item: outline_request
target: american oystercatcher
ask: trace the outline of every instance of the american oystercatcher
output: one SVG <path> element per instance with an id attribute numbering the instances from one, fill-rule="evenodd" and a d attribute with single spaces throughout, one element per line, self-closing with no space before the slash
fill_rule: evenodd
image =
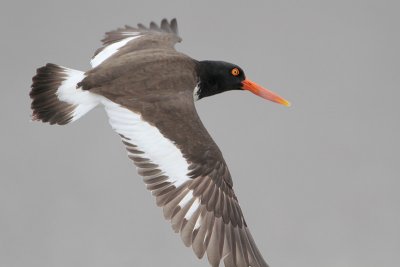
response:
<path id="1" fill-rule="evenodd" d="M 289 102 L 270 91 L 247 79 L 242 69 L 237 65 L 220 61 L 197 61 L 175 50 L 174 45 L 180 41 L 176 18 L 169 22 L 164 18 L 159 26 L 152 21 L 149 28 L 140 24 L 136 27 L 128 26 L 106 33 L 102 47 L 96 51 L 91 61 L 92 69 L 84 72 L 52 64 L 37 69 L 37 73 L 34 77 L 30 95 L 32 99 L 33 119 L 52 124 L 64 125 L 77 120 L 98 105 L 104 106 L 112 127 L 120 136 L 126 147 L 129 157 L 135 164 L 147 187 L 156 198 L 157 205 L 163 207 L 164 217 L 170 221 L 175 232 L 179 232 L 184 244 L 191 247 L 199 259 L 206 253 L 211 266 L 219 266 L 221 260 L 225 266 L 255 266 L 267 266 L 249 231 L 233 189 L 233 184 L 230 173 L 221 152 L 203 125 L 196 111 L 194 102 L 202 98 L 230 90 L 247 90 L 266 99 L 288 106 Z"/>

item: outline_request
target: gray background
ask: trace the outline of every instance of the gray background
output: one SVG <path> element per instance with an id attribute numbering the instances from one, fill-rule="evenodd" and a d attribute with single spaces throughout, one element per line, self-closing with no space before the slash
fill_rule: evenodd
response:
<path id="1" fill-rule="evenodd" d="M 267 261 L 273 267 L 294 266 L 355 267 L 400 266 L 399 123 L 400 46 L 398 1 L 210 1 L 91 1 L 3 1 L 0 5 L 1 129 L 0 148 L 0 267 L 10 267 L 195 266 L 208 266 L 205 260 L 199 261 L 171 230 L 127 157 L 119 138 L 109 127 L 103 110 L 97 109 L 72 125 L 60 127 L 30 122 L 30 101 L 28 94 L 34 70 L 49 61 L 81 70 L 89 69 L 89 60 L 105 32 L 123 25 L 177 17 L 184 42 L 176 47 L 197 59 L 218 59 L 236 63 L 244 68 L 249 78 L 275 91 L 292 102 L 293 106 L 288 108 L 265 101 L 246 92 L 229 92 L 197 102 L 197 107 L 203 121 L 223 152 L 234 179 L 235 188 L 253 235 Z"/>

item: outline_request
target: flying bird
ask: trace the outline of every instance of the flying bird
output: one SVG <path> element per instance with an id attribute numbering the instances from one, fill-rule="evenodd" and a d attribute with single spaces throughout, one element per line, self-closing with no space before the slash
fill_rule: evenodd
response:
<path id="1" fill-rule="evenodd" d="M 156 199 L 157 205 L 163 208 L 164 217 L 171 222 L 173 230 L 179 233 L 184 244 L 191 247 L 198 258 L 202 258 L 206 253 L 210 266 L 219 266 L 222 261 L 226 267 L 264 267 L 268 266 L 258 249 L 250 233 L 233 189 L 233 184 L 230 173 L 220 150 L 203 125 L 196 111 L 194 102 L 200 99 L 230 90 L 247 90 L 263 98 L 288 106 L 289 102 L 274 93 L 247 79 L 243 70 L 237 65 L 221 61 L 199 61 L 175 50 L 174 45 L 182 40 L 179 36 L 176 18 L 170 21 L 163 19 L 160 26 L 151 21 L 149 28 L 139 23 L 136 27 L 127 26 L 108 32 L 102 41 L 103 46 L 97 50 L 91 60 L 91 69 L 85 72 L 60 66 L 55 64 L 48 64 L 38 69 L 32 83 L 30 95 L 32 102 L 32 119 L 53 124 L 63 125 L 76 121 L 92 109 L 99 105 L 104 107 L 112 128 L 118 133 L 126 147 L 129 158 L 134 162 L 148 189 Z"/>

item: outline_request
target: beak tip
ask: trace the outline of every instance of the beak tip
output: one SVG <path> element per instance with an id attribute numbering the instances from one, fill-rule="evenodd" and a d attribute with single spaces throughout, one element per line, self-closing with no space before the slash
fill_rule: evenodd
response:
<path id="1" fill-rule="evenodd" d="M 284 99 L 280 99 L 282 100 L 277 101 L 278 103 L 284 105 L 286 107 L 291 107 L 291 103 L 288 101 Z"/>

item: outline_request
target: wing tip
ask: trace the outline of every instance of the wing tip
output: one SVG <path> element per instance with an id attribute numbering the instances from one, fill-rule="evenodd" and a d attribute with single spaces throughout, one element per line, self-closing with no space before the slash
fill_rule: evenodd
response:
<path id="1" fill-rule="evenodd" d="M 112 44 L 120 41 L 126 38 L 148 33 L 151 32 L 156 32 L 161 33 L 172 34 L 176 36 L 175 39 L 176 42 L 181 42 L 182 38 L 179 36 L 177 20 L 178 19 L 174 18 L 169 21 L 165 18 L 160 21 L 160 26 L 153 21 L 150 22 L 148 27 L 141 23 L 138 23 L 136 27 L 133 27 L 129 25 L 122 27 L 106 32 L 101 42 L 102 42 L 103 46 L 96 50 L 92 58 L 94 58 L 105 49 L 105 47 Z"/>

